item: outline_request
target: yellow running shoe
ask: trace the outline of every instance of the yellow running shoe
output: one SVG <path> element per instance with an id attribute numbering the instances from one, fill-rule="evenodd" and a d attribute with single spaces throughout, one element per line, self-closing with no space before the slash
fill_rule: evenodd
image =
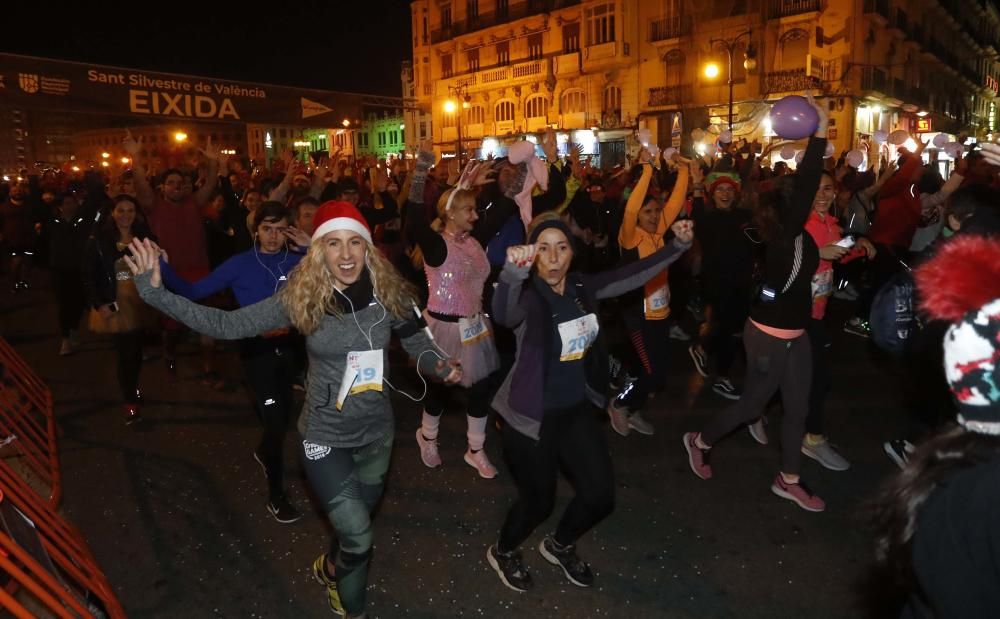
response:
<path id="1" fill-rule="evenodd" d="M 327 555 L 322 553 L 314 562 L 312 566 L 312 571 L 316 580 L 327 587 L 328 599 L 331 610 L 336 614 L 345 617 L 346 613 L 341 602 L 336 580 L 329 577 L 326 572 L 325 566 Z"/>

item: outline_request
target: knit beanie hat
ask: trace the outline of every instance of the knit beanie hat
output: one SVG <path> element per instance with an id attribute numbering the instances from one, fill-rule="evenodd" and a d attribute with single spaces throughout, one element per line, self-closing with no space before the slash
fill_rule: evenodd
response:
<path id="1" fill-rule="evenodd" d="M 712 172 L 705 179 L 706 188 L 709 193 L 713 193 L 718 186 L 724 183 L 732 185 L 738 192 L 741 188 L 741 179 L 735 172 Z"/>
<path id="2" fill-rule="evenodd" d="M 553 228 L 560 230 L 566 237 L 566 239 L 572 243 L 573 235 L 568 225 L 559 218 L 554 217 L 542 219 L 534 223 L 528 239 L 528 243 L 532 244 L 536 243 L 538 238 L 542 232 L 548 229 Z"/>
<path id="3" fill-rule="evenodd" d="M 356 233 L 371 243 L 372 237 L 368 224 L 358 209 L 350 203 L 339 201 L 327 201 L 318 208 L 313 221 L 314 231 L 312 235 L 312 241 L 320 238 L 330 232 L 338 230 L 348 230 Z"/>
<path id="4" fill-rule="evenodd" d="M 919 268 L 914 274 L 922 298 L 921 307 L 933 318 L 953 322 L 943 341 L 946 378 L 959 408 L 957 420 L 967 431 L 1000 436 L 1000 375 L 997 370 L 1000 359 L 1000 239 L 962 234 L 945 243 L 936 256 Z"/>

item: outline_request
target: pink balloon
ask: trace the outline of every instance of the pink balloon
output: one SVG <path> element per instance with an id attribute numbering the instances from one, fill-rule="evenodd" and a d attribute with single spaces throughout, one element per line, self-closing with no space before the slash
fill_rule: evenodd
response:
<path id="1" fill-rule="evenodd" d="M 795 147 L 789 144 L 786 144 L 781 148 L 780 153 L 781 158 L 785 160 L 790 160 L 794 158 L 795 154 Z"/>
<path id="2" fill-rule="evenodd" d="M 796 163 L 796 164 L 800 164 L 804 158 L 805 151 L 800 151 L 795 155 L 794 159 Z"/>
<path id="3" fill-rule="evenodd" d="M 770 116 L 773 131 L 782 138 L 791 139 L 801 139 L 812 135 L 816 130 L 819 120 L 818 113 L 803 96 L 789 95 L 776 102 L 771 109 Z"/>
<path id="4" fill-rule="evenodd" d="M 936 147 L 940 149 L 944 147 L 949 141 L 947 134 L 942 133 L 938 133 L 933 139 L 932 143 Z"/>
<path id="5" fill-rule="evenodd" d="M 860 167 L 864 160 L 864 154 L 859 150 L 855 149 L 848 152 L 846 157 L 846 161 L 849 166 L 856 168 Z"/>
<path id="6" fill-rule="evenodd" d="M 669 161 L 672 156 L 677 152 L 676 148 L 672 147 L 667 147 L 669 148 L 664 149 L 663 153 L 664 159 L 668 160 Z"/>
<path id="7" fill-rule="evenodd" d="M 732 142 L 733 136 L 731 130 L 725 130 L 720 133 L 719 140 L 722 143 L 727 144 Z"/>
<path id="8" fill-rule="evenodd" d="M 878 130 L 874 132 L 873 137 L 874 141 L 880 144 L 886 142 L 888 137 L 887 132 L 882 130 Z"/>

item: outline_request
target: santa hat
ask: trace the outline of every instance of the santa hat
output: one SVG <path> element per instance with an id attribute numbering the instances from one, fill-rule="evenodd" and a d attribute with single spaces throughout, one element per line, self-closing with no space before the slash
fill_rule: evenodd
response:
<path id="1" fill-rule="evenodd" d="M 327 201 L 318 208 L 313 221 L 314 231 L 311 237 L 314 241 L 330 232 L 338 230 L 348 230 L 356 233 L 371 243 L 372 239 L 370 228 L 362 215 L 355 206 L 349 203 L 340 201 Z"/>
<path id="2" fill-rule="evenodd" d="M 725 183 L 733 186 L 736 191 L 741 190 L 741 179 L 737 174 L 730 172 L 712 172 L 705 179 L 706 188 L 709 193 L 713 193 L 718 186 Z"/>
<path id="3" fill-rule="evenodd" d="M 916 271 L 915 277 L 922 300 L 920 305 L 931 318 L 953 322 L 946 333 L 943 344 L 946 379 L 959 407 L 957 422 L 969 431 L 1000 436 L 1000 298 L 1000 239 L 969 235 L 957 237 L 946 243 L 936 255 Z"/>

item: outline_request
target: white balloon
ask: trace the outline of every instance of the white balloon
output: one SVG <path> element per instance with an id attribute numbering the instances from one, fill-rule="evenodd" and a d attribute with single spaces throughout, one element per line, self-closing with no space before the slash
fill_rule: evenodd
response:
<path id="1" fill-rule="evenodd" d="M 638 130 L 638 140 L 642 146 L 647 147 L 649 146 L 652 137 L 651 132 L 648 128 L 642 128 Z"/>
<path id="2" fill-rule="evenodd" d="M 725 130 L 720 133 L 719 138 L 719 142 L 726 144 L 731 143 L 733 138 L 732 132 L 729 130 Z"/>
<path id="3" fill-rule="evenodd" d="M 790 160 L 794 158 L 795 154 L 795 147 L 789 144 L 786 144 L 781 148 L 780 153 L 781 158 L 785 160 Z"/>
<path id="4" fill-rule="evenodd" d="M 795 163 L 800 164 L 804 158 L 805 151 L 799 151 L 794 157 Z"/>
<path id="5" fill-rule="evenodd" d="M 964 152 L 964 146 L 959 142 L 955 141 L 951 141 L 946 144 L 944 148 L 945 152 L 951 156 L 951 157 L 955 157 L 963 152 Z"/>
<path id="6" fill-rule="evenodd" d="M 659 156 L 659 147 L 655 144 L 650 144 L 647 148 L 651 156 L 655 159 Z"/>
<path id="7" fill-rule="evenodd" d="M 934 146 L 940 149 L 944 148 L 949 141 L 947 134 L 939 133 L 933 138 L 932 142 Z"/>
<path id="8" fill-rule="evenodd" d="M 878 130 L 874 132 L 873 137 L 874 141 L 880 144 L 886 142 L 888 136 L 887 132 L 882 130 Z"/>
<path id="9" fill-rule="evenodd" d="M 673 155 L 677 152 L 677 149 L 673 147 L 669 147 L 663 150 L 663 155 L 665 160 L 669 161 Z"/>
<path id="10" fill-rule="evenodd" d="M 694 142 L 700 142 L 704 139 L 705 135 L 705 131 L 699 128 L 691 130 L 691 136 Z"/>
<path id="11" fill-rule="evenodd" d="M 846 161 L 848 165 L 852 167 L 857 168 L 863 163 L 864 159 L 864 154 L 859 150 L 855 149 L 848 152 L 846 156 Z"/>
<path id="12" fill-rule="evenodd" d="M 888 141 L 892 144 L 898 146 L 904 144 L 910 137 L 907 131 L 900 129 L 894 131 L 890 133 L 888 137 Z"/>
<path id="13" fill-rule="evenodd" d="M 825 155 L 824 153 L 824 158 L 831 158 L 836 153 L 836 149 L 832 142 L 828 142 L 826 146 Z"/>

